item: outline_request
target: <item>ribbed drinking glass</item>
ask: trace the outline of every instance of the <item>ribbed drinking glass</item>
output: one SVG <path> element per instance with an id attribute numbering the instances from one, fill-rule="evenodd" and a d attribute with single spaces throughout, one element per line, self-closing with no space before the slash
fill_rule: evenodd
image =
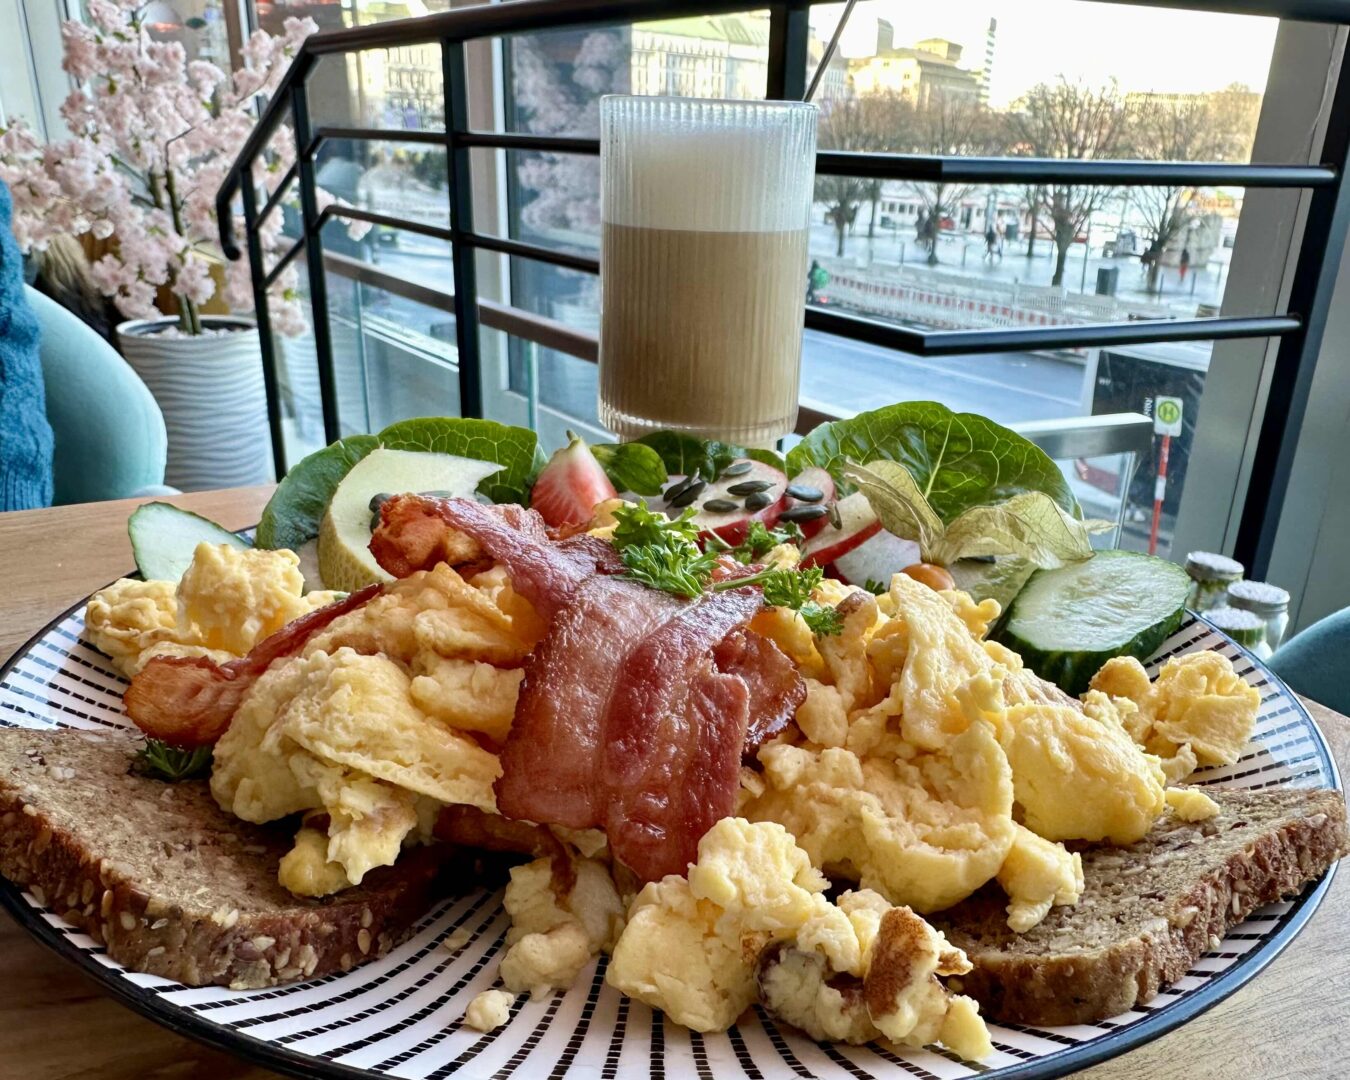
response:
<path id="1" fill-rule="evenodd" d="M 765 445 L 793 430 L 796 422 L 818 109 L 805 103 L 610 96 L 601 101 L 602 314 L 600 340 L 600 420 L 624 438 L 664 428 L 751 445 Z"/>

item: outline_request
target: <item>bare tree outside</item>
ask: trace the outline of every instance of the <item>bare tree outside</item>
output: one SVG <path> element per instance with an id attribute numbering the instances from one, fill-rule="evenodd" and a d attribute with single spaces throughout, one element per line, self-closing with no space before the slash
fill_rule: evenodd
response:
<path id="1" fill-rule="evenodd" d="M 833 99 L 822 110 L 818 130 L 819 145 L 823 149 L 857 151 L 873 151 L 891 149 L 889 142 L 899 117 L 892 95 L 883 94 Z M 863 201 L 872 203 L 867 238 L 874 237 L 877 204 L 881 196 L 881 181 L 847 177 L 820 175 L 815 181 L 815 201 L 826 206 L 826 218 L 834 228 L 837 256 L 844 256 L 846 239 Z"/>
<path id="2" fill-rule="evenodd" d="M 1129 152 L 1139 159 L 1161 161 L 1249 161 L 1259 109 L 1259 97 L 1244 87 L 1236 84 L 1217 94 L 1205 96 L 1143 95 L 1128 108 Z M 1134 195 L 1134 203 L 1149 232 L 1154 256 L 1148 263 L 1147 291 L 1157 292 L 1163 252 L 1187 236 L 1199 217 L 1196 189 L 1181 186 L 1139 188 Z"/>
<path id="3" fill-rule="evenodd" d="M 989 109 L 969 95 L 943 93 L 934 91 L 919 105 L 906 105 L 912 111 L 911 132 L 906 150 L 918 154 L 976 156 L 996 152 L 1002 140 L 1000 132 Z M 927 219 L 931 223 L 928 262 L 931 266 L 938 263 L 936 241 L 943 219 L 954 217 L 962 202 L 976 189 L 977 185 L 945 182 L 911 185 L 923 204 Z"/>
<path id="4" fill-rule="evenodd" d="M 1080 83 L 1072 83 L 1062 77 L 1055 84 L 1038 84 L 1008 112 L 1008 121 L 1017 141 L 1030 155 L 1070 159 L 1100 159 L 1118 157 L 1126 147 L 1127 115 L 1115 84 L 1095 89 Z M 1039 205 L 1050 219 L 1052 239 L 1057 253 L 1051 285 L 1062 285 L 1069 247 L 1077 240 L 1090 217 L 1113 192 L 1110 187 L 1072 183 L 1045 184 Z"/>

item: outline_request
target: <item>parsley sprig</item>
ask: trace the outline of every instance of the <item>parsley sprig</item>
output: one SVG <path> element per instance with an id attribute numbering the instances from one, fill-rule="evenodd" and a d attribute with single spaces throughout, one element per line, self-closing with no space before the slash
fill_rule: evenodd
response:
<path id="1" fill-rule="evenodd" d="M 744 564 L 756 562 L 775 547 L 788 543 L 800 544 L 804 538 L 799 526 L 794 523 L 788 523 L 779 528 L 769 529 L 762 522 L 753 520 L 749 523 L 745 539 L 730 551 L 734 558 Z"/>
<path id="2" fill-rule="evenodd" d="M 708 551 L 700 547 L 692 508 L 673 521 L 640 503 L 615 509 L 616 526 L 611 540 L 626 568 L 626 576 L 649 587 L 693 600 L 707 590 L 720 591 L 757 584 L 762 588 L 766 605 L 787 607 L 800 612 L 813 632 L 824 636 L 841 632 L 844 621 L 835 608 L 812 601 L 811 595 L 824 576 L 820 567 L 803 570 L 766 568 L 753 575 L 713 583 L 711 579 L 719 556 L 728 551 L 741 562 L 748 562 L 788 539 L 789 533 L 766 529 L 760 522 L 752 522 L 745 542 L 730 550 L 725 543 L 709 545 Z"/>
<path id="3" fill-rule="evenodd" d="M 843 628 L 843 618 L 835 607 L 819 604 L 812 599 L 812 594 L 823 579 L 823 569 L 816 567 L 804 569 L 767 569 L 748 577 L 718 583 L 713 586 L 714 590 L 756 584 L 762 587 L 766 604 L 777 607 L 786 607 L 797 611 L 815 635 L 828 636 L 840 633 Z"/>
<path id="4" fill-rule="evenodd" d="M 145 746 L 137 753 L 135 768 L 144 775 L 159 779 L 173 782 L 205 776 L 209 774 L 212 762 L 212 747 L 208 745 L 191 749 L 175 747 L 157 739 L 147 737 Z"/>

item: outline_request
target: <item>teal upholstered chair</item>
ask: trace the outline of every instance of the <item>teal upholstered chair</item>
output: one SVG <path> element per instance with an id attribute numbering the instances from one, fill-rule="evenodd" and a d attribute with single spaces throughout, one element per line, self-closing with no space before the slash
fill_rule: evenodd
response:
<path id="1" fill-rule="evenodd" d="M 46 412 L 54 434 L 54 503 L 58 505 L 174 492 L 163 486 L 167 439 L 162 413 L 146 386 L 117 351 L 74 314 L 29 286 L 25 294 L 41 325 L 40 349 L 46 396 Z"/>
<path id="2" fill-rule="evenodd" d="M 1346 677 L 1350 667 L 1350 607 L 1326 617 L 1306 628 L 1280 647 L 1268 665 L 1297 692 L 1343 714 L 1350 713 L 1350 681 Z"/>

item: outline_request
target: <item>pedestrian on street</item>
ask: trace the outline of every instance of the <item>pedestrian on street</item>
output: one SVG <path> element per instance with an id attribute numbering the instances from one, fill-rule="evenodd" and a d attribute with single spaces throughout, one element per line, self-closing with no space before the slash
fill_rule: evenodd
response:
<path id="1" fill-rule="evenodd" d="M 1184 282 L 1187 273 L 1190 265 L 1191 257 L 1188 247 L 1183 247 L 1179 261 L 1179 281 Z"/>
<path id="2" fill-rule="evenodd" d="M 818 260 L 813 259 L 808 274 L 806 303 L 816 303 L 818 299 L 818 291 L 824 288 L 829 279 L 829 273 L 820 265 Z"/>
<path id="3" fill-rule="evenodd" d="M 927 225 L 927 212 L 921 209 L 915 223 L 916 235 L 916 240 L 921 242 L 926 239 Z"/>
<path id="4" fill-rule="evenodd" d="M 997 235 L 991 223 L 987 228 L 984 235 L 986 246 L 985 259 L 992 262 L 995 254 L 997 241 Z"/>

